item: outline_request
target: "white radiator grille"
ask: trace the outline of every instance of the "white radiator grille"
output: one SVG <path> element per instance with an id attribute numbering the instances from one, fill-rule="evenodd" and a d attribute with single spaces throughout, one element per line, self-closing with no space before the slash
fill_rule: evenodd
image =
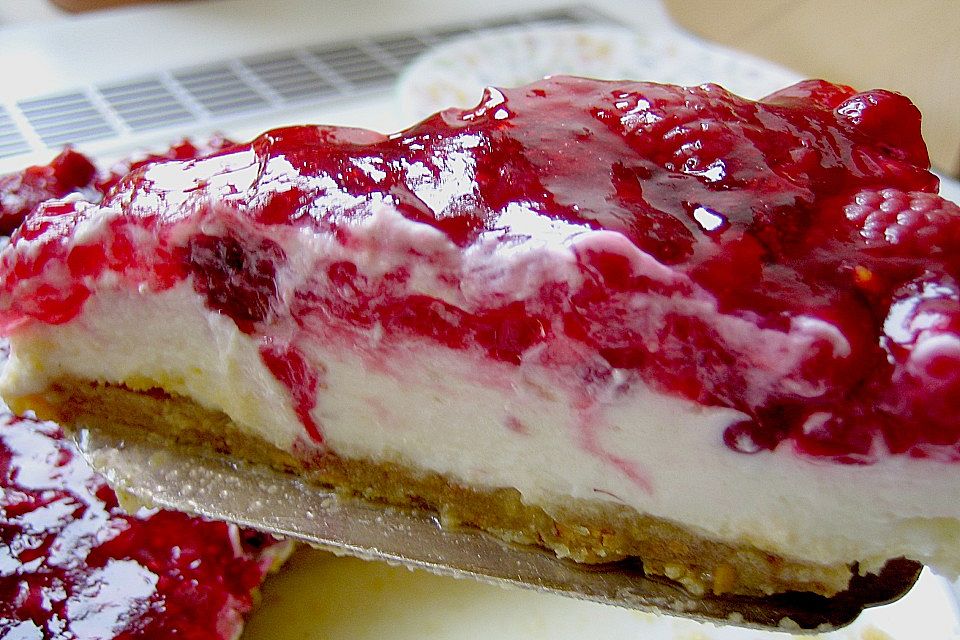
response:
<path id="1" fill-rule="evenodd" d="M 485 22 L 444 26 L 426 31 L 410 32 L 278 51 L 254 57 L 215 61 L 200 66 L 174 69 L 109 84 L 76 88 L 68 92 L 33 97 L 5 106 L 0 103 L 0 158 L 10 158 L 22 154 L 60 148 L 65 145 L 104 140 L 181 126 L 209 123 L 222 127 L 231 118 L 298 105 L 353 98 L 372 92 L 381 91 L 392 85 L 406 65 L 432 45 L 465 34 L 491 28 L 527 24 L 577 24 L 609 22 L 608 18 L 582 6 L 552 11 L 522 14 Z"/>
<path id="2" fill-rule="evenodd" d="M 17 125 L 11 118 L 7 110 L 0 106 L 0 158 L 22 154 L 30 151 L 30 146 L 21 134 Z"/>

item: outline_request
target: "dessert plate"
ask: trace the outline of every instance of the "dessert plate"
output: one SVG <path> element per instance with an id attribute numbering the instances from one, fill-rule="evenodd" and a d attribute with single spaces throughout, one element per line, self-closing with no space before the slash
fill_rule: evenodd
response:
<path id="1" fill-rule="evenodd" d="M 399 101 L 410 122 L 450 106 L 472 107 L 485 86 L 519 86 L 549 75 L 573 75 L 605 79 L 639 78 L 648 81 L 687 85 L 715 82 L 741 96 L 758 98 L 803 79 L 800 75 L 772 63 L 696 40 L 676 30 L 632 30 L 613 25 L 598 24 L 577 26 L 538 25 L 506 28 L 460 38 L 434 48 L 424 54 L 401 75 L 398 86 Z"/>
<path id="2" fill-rule="evenodd" d="M 693 619 L 755 628 L 826 631 L 849 624 L 867 607 L 896 600 L 908 591 L 920 573 L 920 564 L 906 561 L 891 561 L 879 577 L 854 578 L 849 590 L 830 598 L 806 594 L 786 594 L 764 598 L 691 596 L 674 583 L 647 578 L 639 565 L 623 563 L 586 566 L 559 560 L 551 553 L 509 545 L 479 532 L 441 527 L 434 514 L 373 506 L 304 483 L 297 478 L 261 466 L 227 462 L 187 450 L 172 456 L 168 448 L 148 438 L 117 437 L 100 431 L 82 429 L 77 433 L 78 447 L 93 467 L 107 478 L 112 487 L 152 506 L 174 509 L 236 523 L 308 543 L 334 553 L 390 563 L 454 578 L 471 578 L 500 586 L 514 586 L 655 613 L 671 613 Z"/>

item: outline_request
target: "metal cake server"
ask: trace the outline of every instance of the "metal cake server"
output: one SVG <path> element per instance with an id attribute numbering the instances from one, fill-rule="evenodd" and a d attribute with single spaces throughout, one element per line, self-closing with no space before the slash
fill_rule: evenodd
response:
<path id="1" fill-rule="evenodd" d="M 850 624 L 864 608 L 894 601 L 906 593 L 919 576 L 921 565 L 903 560 L 890 562 L 879 576 L 855 577 L 849 590 L 830 598 L 795 593 L 766 597 L 692 595 L 673 582 L 645 576 L 639 562 L 621 562 L 602 565 L 578 565 L 537 549 L 510 545 L 479 531 L 441 527 L 435 514 L 383 507 L 344 497 L 264 466 L 230 462 L 188 451 L 172 452 L 155 440 L 124 437 L 81 428 L 75 435 L 82 454 L 113 486 L 142 503 L 228 521 L 304 542 L 337 554 L 384 561 L 447 576 L 475 579 L 492 584 L 521 587 L 651 612 L 677 615 L 709 622 L 800 633 L 826 631 Z"/>

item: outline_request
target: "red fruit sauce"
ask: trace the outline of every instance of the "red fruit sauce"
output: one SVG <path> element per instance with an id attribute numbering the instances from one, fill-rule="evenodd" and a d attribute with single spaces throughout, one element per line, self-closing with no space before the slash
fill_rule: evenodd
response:
<path id="1" fill-rule="evenodd" d="M 96 175 L 96 167 L 83 155 L 68 148 L 46 165 L 29 167 L 23 171 L 0 177 L 0 235 L 9 235 L 40 203 L 52 198 L 61 198 L 71 193 L 90 188 Z"/>
<path id="2" fill-rule="evenodd" d="M 3 256 L 0 318 L 9 329 L 26 320 L 66 323 L 80 311 L 95 276 L 114 269 L 129 286 L 162 290 L 187 278 L 213 309 L 232 317 L 242 331 L 264 340 L 279 323 L 305 331 L 316 321 L 358 330 L 381 326 L 385 340 L 405 338 L 433 341 L 455 349 L 482 349 L 491 359 L 517 364 L 535 347 L 570 341 L 648 385 L 704 403 L 738 409 L 750 417 L 717 438 L 746 453 L 771 449 L 786 441 L 803 454 L 854 463 L 872 462 L 881 452 L 960 460 L 960 209 L 938 197 L 920 132 L 920 113 L 905 97 L 881 90 L 862 93 L 822 81 L 806 81 L 754 103 L 712 85 L 691 88 L 558 77 L 508 91 L 489 90 L 477 109 L 444 111 L 395 136 L 344 128 L 304 126 L 273 130 L 244 145 L 227 146 L 205 160 L 169 162 L 134 171 L 108 189 L 100 208 L 75 202 L 48 202 L 26 221 Z M 496 296 L 459 305 L 408 290 L 409 269 L 395 269 L 370 280 L 349 260 L 335 260 L 286 299 L 279 295 L 276 276 L 292 259 L 273 238 L 297 232 L 335 238 L 347 249 L 359 242 L 351 230 L 385 204 L 408 219 L 430 225 L 466 253 L 495 237 L 521 245 L 547 226 L 555 234 L 605 230 L 616 232 L 674 276 L 656 279 L 638 272 L 624 253 L 603 245 L 575 253 L 582 285 L 545 281 L 537 294 L 510 301 Z M 827 337 L 813 344 L 797 372 L 755 366 L 750 350 L 734 344 L 710 317 L 678 309 L 650 327 L 631 303 L 643 298 L 706 301 L 723 316 L 759 331 L 787 332 L 799 322 L 814 323 Z M 69 242 L 79 224 L 108 210 L 122 211 L 93 244 Z M 268 351 L 273 374 L 315 385 L 323 373 L 304 374 L 300 355 L 280 364 L 275 344 Z M 592 359 L 579 368 L 592 384 L 611 378 Z M 410 247 L 411 258 L 444 269 L 426 248 Z M 505 212 L 520 213 L 522 224 L 513 224 Z M 450 271 L 448 281 L 457 284 L 462 274 Z M 291 389 L 302 400 L 311 394 Z"/>
<path id="3" fill-rule="evenodd" d="M 63 438 L 57 425 L 13 416 L 5 410 L 0 413 L 0 638 L 56 638 L 231 639 L 253 606 L 254 594 L 270 567 L 272 557 L 264 551 L 278 543 L 269 535 L 241 530 L 229 524 L 192 518 L 178 512 L 152 511 L 131 517 L 118 508 L 116 495 Z"/>
<path id="4" fill-rule="evenodd" d="M 171 146 L 164 152 L 156 154 L 145 154 L 121 160 L 107 172 L 100 172 L 92 161 L 81 153 L 68 148 L 55 157 L 48 165 L 31 166 L 19 172 L 0 176 L 0 235 L 9 235 L 21 224 L 25 217 L 46 200 L 63 197 L 75 193 L 95 200 L 100 198 L 130 171 L 164 160 L 186 160 L 203 156 L 232 145 L 231 141 L 220 136 L 214 136 L 199 142 L 185 139 Z"/>

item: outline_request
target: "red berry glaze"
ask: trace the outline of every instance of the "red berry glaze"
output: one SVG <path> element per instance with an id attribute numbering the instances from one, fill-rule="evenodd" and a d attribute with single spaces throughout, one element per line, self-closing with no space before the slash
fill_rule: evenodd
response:
<path id="1" fill-rule="evenodd" d="M 215 135 L 199 140 L 183 139 L 159 153 L 146 153 L 139 155 L 125 158 L 109 168 L 109 172 L 102 172 L 97 178 L 95 184 L 96 188 L 101 194 L 105 194 L 130 172 L 158 162 L 176 160 L 188 160 L 206 156 L 234 145 L 233 141 L 220 135 Z"/>
<path id="2" fill-rule="evenodd" d="M 187 267 L 194 280 L 194 286 L 207 300 L 210 307 L 231 317 L 244 333 L 251 333 L 255 323 L 262 322 L 269 317 L 271 302 L 277 298 L 275 264 L 284 258 L 282 249 L 270 240 L 262 240 L 252 245 L 232 235 L 218 236 L 199 234 L 189 240 L 185 248 L 178 257 Z"/>
<path id="3" fill-rule="evenodd" d="M 213 136 L 202 141 L 182 140 L 163 152 L 126 158 L 110 168 L 109 172 L 101 172 L 90 158 L 72 149 L 65 149 L 48 164 L 28 167 L 22 171 L 0 176 L 0 235 L 9 235 L 44 201 L 77 193 L 93 201 L 99 200 L 124 176 L 131 171 L 157 162 L 169 160 L 186 160 L 203 156 L 230 147 L 233 142 L 221 136 Z"/>
<path id="4" fill-rule="evenodd" d="M 276 345 L 270 340 L 265 340 L 260 349 L 261 358 L 269 371 L 290 390 L 293 398 L 295 412 L 305 427 L 310 438 L 317 444 L 323 444 L 322 432 L 312 416 L 311 412 L 316 402 L 316 393 L 322 383 L 321 376 L 323 372 L 319 372 L 312 368 L 297 349 L 288 345 Z"/>
<path id="5" fill-rule="evenodd" d="M 754 103 L 711 84 L 694 88 L 555 77 L 520 89 L 487 92 L 478 108 L 444 111 L 397 135 L 334 127 L 292 127 L 268 132 L 246 145 L 228 146 L 198 160 L 159 162 L 135 170 L 114 185 L 100 205 L 49 201 L 27 220 L 0 261 L 0 320 L 9 330 L 24 322 L 65 323 L 81 311 L 99 273 L 120 273 L 121 286 L 162 290 L 186 279 L 211 309 L 233 318 L 242 331 L 261 340 L 266 365 L 291 391 L 302 417 L 310 415 L 309 391 L 324 375 L 300 371 L 299 339 L 343 343 L 370 354 L 423 340 L 517 365 L 556 352 L 579 354 L 583 362 L 557 370 L 574 389 L 616 384 L 620 394 L 638 381 L 701 403 L 736 408 L 748 416 L 716 439 L 745 454 L 789 445 L 806 455 L 864 464 L 886 453 L 959 459 L 957 371 L 958 209 L 938 197 L 920 132 L 920 112 L 904 97 L 881 90 L 862 93 L 822 81 L 806 81 Z M 594 375 L 612 365 L 624 375 Z M 93 225 L 101 233 L 76 233 Z"/>
<path id="6" fill-rule="evenodd" d="M 96 174 L 96 167 L 83 155 L 68 148 L 54 158 L 48 165 L 29 167 L 21 172 L 0 176 L 0 235 L 8 235 L 22 223 L 23 219 L 43 201 L 53 198 L 61 198 L 71 193 L 84 190 L 94 193 L 93 184 Z"/>
<path id="7" fill-rule="evenodd" d="M 4 410 L 0 420 L 0 636 L 14 638 L 232 639 L 253 606 L 255 593 L 271 565 L 271 555 L 263 552 L 277 542 L 267 535 L 239 530 L 233 525 L 193 518 L 177 512 L 157 511 L 130 517 L 118 508 L 116 496 L 103 479 L 90 469 L 55 425 L 12 416 Z"/>

